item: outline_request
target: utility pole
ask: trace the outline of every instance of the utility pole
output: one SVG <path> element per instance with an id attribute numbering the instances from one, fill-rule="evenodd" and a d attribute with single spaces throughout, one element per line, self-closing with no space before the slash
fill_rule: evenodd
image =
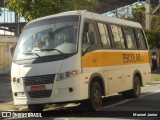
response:
<path id="1" fill-rule="evenodd" d="M 16 13 L 15 16 L 15 22 L 17 25 L 15 32 L 15 34 L 18 38 L 19 36 L 19 31 L 20 33 L 19 27 L 20 29 L 19 21 L 20 23 L 19 13 Z"/>
<path id="2" fill-rule="evenodd" d="M 5 11 L 5 2 L 7 1 L 4 0 L 4 24 L 5 22 L 5 16 L 6 18 Z M 4 31 L 4 36 L 5 34 L 5 29 Z"/>
<path id="3" fill-rule="evenodd" d="M 147 30 L 151 30 L 151 7 L 150 0 L 146 0 L 146 14 L 145 12 L 146 16 L 146 28 Z M 159 0 L 159 1 L 160 1 L 160 0 Z"/>

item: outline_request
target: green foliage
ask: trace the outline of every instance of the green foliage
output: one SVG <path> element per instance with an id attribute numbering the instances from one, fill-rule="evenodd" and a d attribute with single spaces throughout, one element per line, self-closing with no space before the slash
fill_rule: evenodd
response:
<path id="1" fill-rule="evenodd" d="M 160 48 L 160 31 L 158 30 L 145 30 L 145 32 L 148 42 L 150 48 L 157 47 L 155 48 Z"/>
<path id="2" fill-rule="evenodd" d="M 136 7 L 132 9 L 132 14 L 134 19 L 132 19 L 136 22 L 139 22 L 144 28 L 145 26 L 145 6 L 143 5 L 140 5 L 136 6 Z"/>
<path id="3" fill-rule="evenodd" d="M 152 15 L 152 19 L 151 26 L 153 30 L 159 30 L 160 32 L 160 15 Z"/>
<path id="4" fill-rule="evenodd" d="M 145 27 L 145 6 L 143 5 L 139 5 L 141 6 L 137 6 L 137 7 L 132 9 L 132 13 L 133 17 L 132 20 L 140 23 L 143 27 L 144 29 Z M 151 20 L 152 18 L 151 26 L 152 30 L 160 30 L 160 15 L 152 15 L 152 16 Z M 153 8 L 152 10 L 153 12 L 155 8 Z"/>
<path id="5" fill-rule="evenodd" d="M 151 48 L 155 47 L 160 48 L 160 15 L 152 15 L 152 19 L 151 26 L 152 30 L 145 30 L 146 35 L 148 42 L 150 48 Z M 142 5 L 140 6 L 135 7 L 137 8 L 133 8 L 132 15 L 133 13 L 133 20 L 140 23 L 143 27 L 144 29 L 145 27 L 145 6 Z M 154 10 L 153 8 L 152 11 Z"/>
<path id="6" fill-rule="evenodd" d="M 14 13 L 18 13 L 26 19 L 26 20 L 30 20 L 45 16 L 62 12 L 66 11 L 77 10 L 85 9 L 91 11 L 98 7 L 98 0 L 9 0 L 7 6 L 9 9 L 10 10 L 16 12 Z"/>
<path id="7" fill-rule="evenodd" d="M 145 15 L 145 6 L 143 5 L 137 5 L 136 7 L 132 9 L 132 13 L 134 18 L 140 17 L 137 15 L 143 14 L 141 15 Z"/>

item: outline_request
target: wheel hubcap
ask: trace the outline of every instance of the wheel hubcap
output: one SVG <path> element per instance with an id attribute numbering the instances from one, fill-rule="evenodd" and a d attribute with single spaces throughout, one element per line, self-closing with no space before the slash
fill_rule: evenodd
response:
<path id="1" fill-rule="evenodd" d="M 138 83 L 135 83 L 135 93 L 138 95 L 140 91 L 140 87 Z"/>
<path id="2" fill-rule="evenodd" d="M 95 105 L 96 104 L 100 104 L 101 98 L 100 91 L 97 86 L 96 88 L 95 86 L 94 92 L 94 96 L 93 94 L 94 100 Z"/>

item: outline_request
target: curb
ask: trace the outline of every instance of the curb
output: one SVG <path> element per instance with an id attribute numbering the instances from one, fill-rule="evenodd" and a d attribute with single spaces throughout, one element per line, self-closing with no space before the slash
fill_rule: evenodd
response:
<path id="1" fill-rule="evenodd" d="M 152 81 L 147 83 L 148 85 L 153 84 L 160 84 L 160 81 Z"/>

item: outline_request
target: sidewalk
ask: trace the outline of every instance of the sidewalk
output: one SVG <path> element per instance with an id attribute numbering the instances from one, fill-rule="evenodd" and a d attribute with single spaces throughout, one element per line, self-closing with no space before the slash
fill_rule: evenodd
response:
<path id="1" fill-rule="evenodd" d="M 160 74 L 160 68 L 157 68 L 157 69 L 151 72 L 151 74 Z"/>
<path id="2" fill-rule="evenodd" d="M 18 107 L 14 105 L 13 100 L 11 88 L 10 76 L 8 75 L 0 75 L 0 111 L 11 110 L 16 110 L 17 108 Z"/>
<path id="3" fill-rule="evenodd" d="M 0 102 L 8 101 L 9 102 L 13 100 L 12 97 L 11 87 L 10 80 L 10 76 L 8 75 L 0 75 Z"/>

